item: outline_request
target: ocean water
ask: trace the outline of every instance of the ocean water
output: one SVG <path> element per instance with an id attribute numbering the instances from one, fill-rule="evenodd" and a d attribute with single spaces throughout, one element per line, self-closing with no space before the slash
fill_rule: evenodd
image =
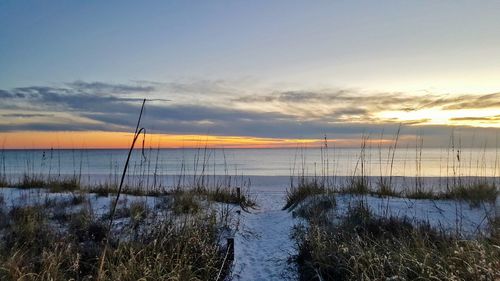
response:
<path id="1" fill-rule="evenodd" d="M 300 175 L 337 178 L 345 178 L 362 175 L 375 178 L 382 176 L 389 176 L 409 178 L 432 178 L 437 179 L 463 177 L 498 177 L 500 173 L 500 151 L 496 149 L 484 149 L 474 148 L 458 150 L 433 148 L 416 149 L 406 148 L 397 149 L 395 153 L 387 148 L 368 148 L 364 150 L 350 148 L 322 149 L 316 148 L 296 149 L 158 149 L 134 150 L 127 175 L 134 178 L 153 176 L 166 179 L 170 177 L 169 185 L 176 181 L 176 176 L 183 175 L 188 178 L 203 175 L 208 177 L 217 176 L 245 177 L 261 184 L 286 184 L 292 176 Z M 121 175 L 128 151 L 121 149 L 96 149 L 76 150 L 4 150 L 0 152 L 0 173 L 14 180 L 25 174 L 53 176 L 78 175 L 90 181 L 96 180 L 115 179 Z"/>

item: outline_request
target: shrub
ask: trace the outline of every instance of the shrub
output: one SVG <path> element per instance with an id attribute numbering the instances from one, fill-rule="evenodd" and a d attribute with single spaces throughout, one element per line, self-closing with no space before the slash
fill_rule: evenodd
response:
<path id="1" fill-rule="evenodd" d="M 314 195 L 319 195 L 328 192 L 327 188 L 322 185 L 318 184 L 317 181 L 302 181 L 296 187 L 292 187 L 287 190 L 286 199 L 286 203 L 282 210 L 293 210 L 299 203 L 303 201 L 307 198 Z"/>
<path id="2" fill-rule="evenodd" d="M 320 195 L 311 196 L 308 201 L 304 201 L 304 203 L 300 205 L 293 211 L 293 215 L 312 221 L 315 223 L 323 223 L 328 221 L 329 217 L 328 212 L 334 208 L 335 208 L 336 204 L 335 198 L 333 194 L 324 194 Z"/>
<path id="3" fill-rule="evenodd" d="M 365 177 L 361 177 L 357 176 L 359 177 L 354 177 L 350 180 L 349 184 L 340 190 L 342 193 L 357 194 L 366 194 L 370 193 L 370 190 L 368 182 L 366 178 Z"/>
<path id="4" fill-rule="evenodd" d="M 476 206 L 483 202 L 494 202 L 498 195 L 498 190 L 494 184 L 482 183 L 476 183 L 468 185 L 461 185 L 453 188 L 439 197 L 449 199 L 458 199 L 470 202 L 472 205 Z"/>

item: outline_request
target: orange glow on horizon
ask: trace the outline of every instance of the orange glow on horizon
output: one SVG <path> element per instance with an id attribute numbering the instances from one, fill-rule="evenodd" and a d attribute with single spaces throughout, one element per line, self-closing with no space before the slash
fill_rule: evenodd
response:
<path id="1" fill-rule="evenodd" d="M 118 148 L 126 148 L 130 147 L 133 135 L 132 133 L 122 132 L 112 132 L 86 131 L 84 132 L 14 132 L 0 133 L 0 145 L 6 149 L 39 149 L 58 148 L 62 149 L 81 148 L 109 149 Z M 288 147 L 296 147 L 297 145 L 312 146 L 318 145 L 318 139 L 291 139 L 230 136 L 194 135 L 146 134 L 145 144 L 147 147 L 174 148 L 184 148 L 205 146 L 210 147 L 243 148 L 265 148 Z M 139 147 L 142 143 L 142 136 L 137 142 L 136 147 Z"/>
<path id="2" fill-rule="evenodd" d="M 103 132 L 99 131 L 65 132 L 24 132 L 12 132 L 0 133 L 0 142 L 1 148 L 8 149 L 81 149 L 121 149 L 130 147 L 133 134 L 125 132 Z M 319 147 L 324 145 L 324 140 L 319 139 L 299 139 L 267 138 L 236 136 L 192 135 L 150 134 L 146 136 L 145 147 L 176 148 L 210 147 L 213 148 L 285 148 L 308 147 Z M 328 145 L 333 145 L 339 147 L 358 147 L 360 143 L 360 138 L 355 139 L 328 139 Z M 393 142 L 390 140 L 386 140 L 368 139 L 367 144 L 381 143 L 385 145 Z M 139 148 L 142 144 L 142 136 L 135 145 Z"/>

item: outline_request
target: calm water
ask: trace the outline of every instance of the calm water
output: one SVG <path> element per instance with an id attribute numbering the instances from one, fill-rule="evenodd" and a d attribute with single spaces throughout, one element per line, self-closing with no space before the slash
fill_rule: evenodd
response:
<path id="1" fill-rule="evenodd" d="M 129 175 L 195 175 L 218 175 L 273 176 L 287 177 L 292 174 L 350 176 L 363 174 L 369 176 L 387 176 L 391 174 L 391 163 L 392 161 L 392 176 L 421 177 L 467 176 L 493 177 L 500 175 L 500 152 L 495 149 L 465 149 L 461 151 L 430 148 L 425 148 L 421 152 L 414 149 L 398 149 L 394 155 L 394 160 L 388 149 L 368 149 L 363 153 L 358 149 L 333 149 L 325 150 L 311 148 L 307 149 L 175 149 L 145 150 L 144 157 L 140 150 L 135 150 L 129 168 Z M 107 176 L 121 173 L 127 154 L 127 150 L 5 150 L 0 153 L 0 163 L 1 173 L 10 176 L 18 176 L 26 173 L 52 175 L 71 175 L 75 174 Z"/>

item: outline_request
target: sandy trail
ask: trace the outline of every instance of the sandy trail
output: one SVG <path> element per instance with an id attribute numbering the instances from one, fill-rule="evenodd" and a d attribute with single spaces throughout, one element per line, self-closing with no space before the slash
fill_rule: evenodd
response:
<path id="1" fill-rule="evenodd" d="M 239 231 L 235 234 L 235 256 L 233 274 L 232 276 L 233 280 L 282 280 L 286 277 L 294 277 L 294 272 L 290 270 L 287 260 L 294 249 L 293 241 L 289 237 L 294 221 L 290 213 L 281 210 L 284 200 L 284 192 L 260 192 L 258 198 L 259 210 L 253 210 L 249 213 L 242 212 Z"/>

